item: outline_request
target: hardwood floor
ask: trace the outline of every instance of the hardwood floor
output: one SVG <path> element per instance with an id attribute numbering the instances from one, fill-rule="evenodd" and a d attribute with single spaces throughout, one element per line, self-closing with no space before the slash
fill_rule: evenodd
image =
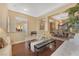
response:
<path id="1" fill-rule="evenodd" d="M 25 42 L 21 43 L 13 45 L 12 46 L 12 55 L 15 56 L 35 56 L 35 52 L 34 54 L 32 51 L 25 47 Z M 39 52 L 39 56 L 50 56 L 60 45 L 64 42 L 62 41 L 56 40 L 56 49 L 52 48 L 51 49 L 47 47 L 43 50 Z"/>

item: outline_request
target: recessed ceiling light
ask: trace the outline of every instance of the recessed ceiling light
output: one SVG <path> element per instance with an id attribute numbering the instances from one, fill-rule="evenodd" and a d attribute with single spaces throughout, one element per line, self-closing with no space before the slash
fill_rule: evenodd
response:
<path id="1" fill-rule="evenodd" d="M 28 11 L 28 9 L 24 9 L 24 11 Z"/>

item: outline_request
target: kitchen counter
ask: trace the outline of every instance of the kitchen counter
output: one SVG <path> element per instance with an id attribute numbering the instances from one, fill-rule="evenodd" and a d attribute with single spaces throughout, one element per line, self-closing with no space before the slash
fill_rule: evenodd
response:
<path id="1" fill-rule="evenodd" d="M 64 41 L 64 43 L 50 56 L 79 56 L 79 33 L 78 33 L 73 37 L 75 38 Z"/>

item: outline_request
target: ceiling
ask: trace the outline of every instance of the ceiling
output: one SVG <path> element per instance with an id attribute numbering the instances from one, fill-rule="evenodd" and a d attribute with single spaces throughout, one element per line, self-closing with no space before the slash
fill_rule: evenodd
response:
<path id="1" fill-rule="evenodd" d="M 63 6 L 70 4 L 71 3 L 9 3 L 8 5 L 8 9 L 11 10 L 22 13 L 36 17 L 38 17 L 44 14 L 55 10 Z"/>

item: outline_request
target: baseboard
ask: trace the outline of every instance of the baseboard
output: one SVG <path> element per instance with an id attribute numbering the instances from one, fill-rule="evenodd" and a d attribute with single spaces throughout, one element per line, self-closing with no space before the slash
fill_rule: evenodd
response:
<path id="1" fill-rule="evenodd" d="M 22 40 L 24 41 L 20 41 L 12 43 L 12 45 L 18 44 L 26 41 L 27 40 Z"/>

